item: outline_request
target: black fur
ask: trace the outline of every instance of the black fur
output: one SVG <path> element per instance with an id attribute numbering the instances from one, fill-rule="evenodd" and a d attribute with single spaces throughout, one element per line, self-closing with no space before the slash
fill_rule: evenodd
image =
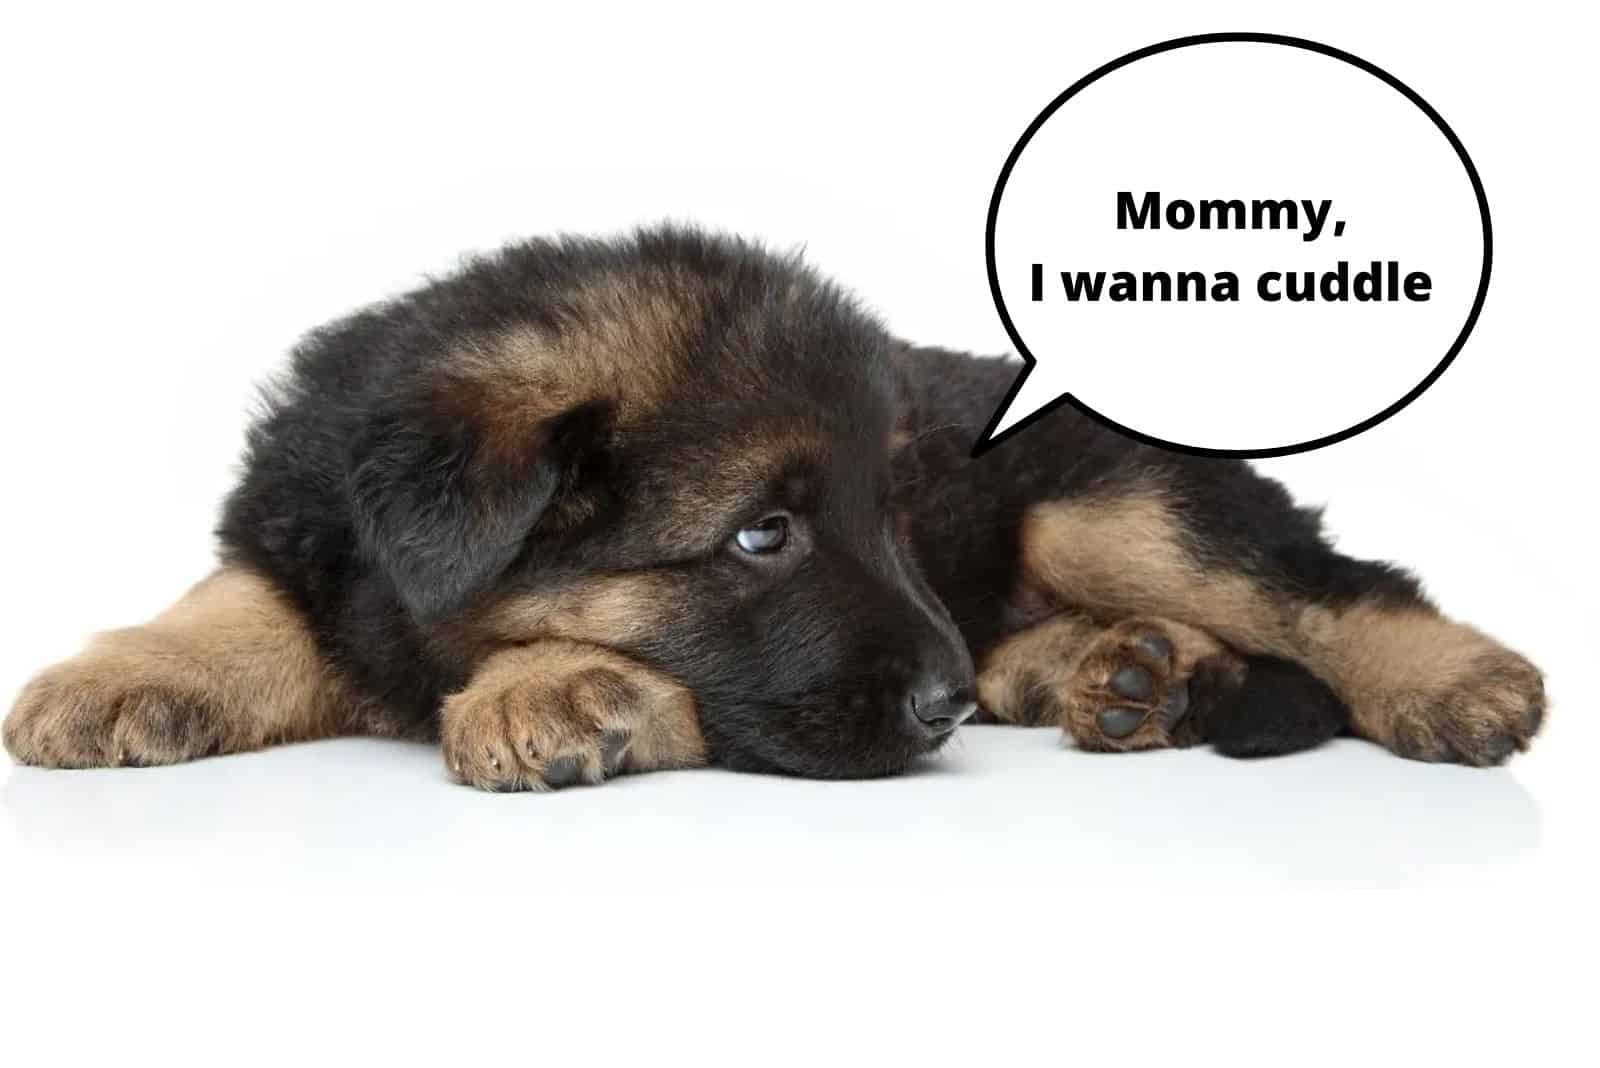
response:
<path id="1" fill-rule="evenodd" d="M 1299 664 L 1271 657 L 1253 657 L 1248 659 L 1248 673 L 1242 685 L 1211 710 L 1200 728 L 1203 737 L 1223 755 L 1242 758 L 1281 755 L 1315 747 L 1335 737 L 1348 727 L 1348 712 L 1334 693 Z"/>
<path id="2" fill-rule="evenodd" d="M 444 696 L 467 684 L 472 659 L 447 639 L 452 627 L 492 599 L 568 587 L 599 574 L 651 573 L 674 590 L 671 623 L 619 646 L 691 685 L 714 758 L 728 766 L 826 776 L 892 773 L 938 743 L 906 733 L 898 708 L 918 673 L 943 673 L 959 691 L 971 690 L 972 661 L 1019 625 L 1009 598 L 1017 579 L 1019 522 L 1036 502 L 1157 479 L 1178 503 L 1188 550 L 1206 567 L 1230 569 L 1310 600 L 1334 603 L 1375 593 L 1399 603 L 1421 595 L 1404 572 L 1339 556 L 1321 538 L 1318 516 L 1243 463 L 1178 456 L 1136 444 L 1065 411 L 973 462 L 967 452 L 1016 373 L 1016 364 L 896 343 L 873 318 L 794 259 L 690 230 L 663 228 L 618 241 L 531 241 L 470 263 L 458 274 L 314 332 L 300 346 L 249 436 L 242 480 L 227 502 L 219 531 L 227 560 L 263 572 L 296 599 L 333 665 L 391 719 L 384 729 L 427 733 Z M 524 327 L 552 339 L 578 336 L 602 308 L 624 315 L 629 292 L 693 307 L 662 331 L 671 352 L 640 352 L 637 358 L 672 364 L 671 382 L 643 416 L 590 400 L 527 425 L 510 447 L 442 398 L 453 386 L 451 355 L 464 340 Z M 1343 721 L 1331 694 L 1299 668 L 1258 660 L 1245 686 L 1209 726 L 1219 749 L 1237 755 L 1302 748 L 1330 736 Z M 776 508 L 803 518 L 811 554 L 785 571 L 762 572 L 728 554 L 731 533 Z M 738 443 L 787 426 L 821 436 L 823 449 L 689 512 L 684 498 L 711 495 L 739 469 Z M 914 441 L 891 461 L 887 444 L 897 417 Z M 906 514 L 910 543 L 894 535 L 892 513 Z"/>
<path id="3" fill-rule="evenodd" d="M 220 533 L 227 559 L 265 572 L 297 599 L 333 663 L 394 719 L 383 729 L 426 733 L 444 696 L 465 685 L 473 663 L 441 635 L 485 600 L 574 586 L 597 575 L 650 573 L 672 587 L 671 622 L 618 647 L 692 685 L 715 758 L 729 766 L 815 775 L 883 774 L 939 744 L 903 724 L 903 692 L 925 673 L 946 677 L 955 693 L 971 693 L 971 661 L 941 606 L 890 529 L 887 445 L 893 418 L 889 338 L 874 320 L 796 260 L 692 231 L 661 229 L 621 241 L 531 241 L 470 264 L 461 273 L 314 333 L 295 351 L 289 376 L 268 393 L 266 412 L 250 433 L 243 478 L 225 506 Z M 673 349 L 622 355 L 673 367 L 667 392 L 621 427 L 605 404 L 587 403 L 521 429 L 510 449 L 445 398 L 474 387 L 451 363 L 464 341 L 527 327 L 555 344 L 591 328 L 597 314 L 632 315 L 608 290 L 693 311 L 668 310 L 661 331 Z M 728 540 L 742 524 L 782 508 L 805 523 L 814 551 L 785 572 L 730 558 Z M 820 450 L 737 481 L 742 445 L 791 428 L 820 438 Z"/>
<path id="4" fill-rule="evenodd" d="M 1202 567 L 1239 572 L 1308 601 L 1336 605 L 1374 595 L 1393 604 L 1422 603 L 1421 586 L 1413 576 L 1389 564 L 1351 559 L 1334 551 L 1323 537 L 1319 510 L 1297 506 L 1283 486 L 1242 461 L 1181 455 L 1137 443 L 1069 410 L 1060 410 L 974 462 L 966 456 L 1017 373 L 1015 361 L 981 358 L 934 348 L 903 348 L 904 387 L 916 411 L 915 457 L 902 460 L 909 486 L 903 500 L 919 517 L 918 557 L 975 651 L 986 648 L 1014 626 L 1014 621 L 992 610 L 997 593 L 1011 589 L 1016 579 L 1017 527 L 1026 508 L 1040 501 L 1156 484 L 1175 500 L 1189 551 Z M 941 520 L 952 513 L 963 517 L 958 525 Z"/>

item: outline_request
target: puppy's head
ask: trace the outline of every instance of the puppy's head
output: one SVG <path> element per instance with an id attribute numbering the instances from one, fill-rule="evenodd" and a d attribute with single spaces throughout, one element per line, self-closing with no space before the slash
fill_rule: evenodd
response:
<path id="1" fill-rule="evenodd" d="M 502 644 L 560 635 L 618 648 L 686 683 L 700 703 L 701 727 L 714 759 L 728 766 L 827 777 L 887 775 L 941 744 L 974 707 L 971 660 L 948 615 L 921 577 L 892 502 L 891 447 L 897 405 L 887 337 L 876 322 L 794 259 L 691 231 L 666 229 L 618 242 L 532 243 L 472 267 L 436 300 L 504 298 L 505 312 L 447 342 L 448 358 L 423 364 L 387 390 L 354 446 L 350 488 L 363 548 L 382 566 L 414 621 L 469 658 Z"/>

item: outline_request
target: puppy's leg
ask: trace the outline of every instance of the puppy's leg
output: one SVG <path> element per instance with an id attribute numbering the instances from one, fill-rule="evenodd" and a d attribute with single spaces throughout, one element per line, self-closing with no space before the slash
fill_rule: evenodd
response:
<path id="1" fill-rule="evenodd" d="M 1542 724 L 1546 703 L 1541 673 L 1529 661 L 1470 626 L 1451 621 L 1427 603 L 1393 604 L 1381 598 L 1363 598 L 1344 604 L 1305 606 L 1298 611 L 1295 638 L 1304 655 L 1350 705 L 1353 730 L 1401 755 L 1426 761 L 1494 765 L 1526 746 Z"/>
<path id="2" fill-rule="evenodd" d="M 300 613 L 266 579 L 246 570 L 227 566 L 209 576 L 150 624 L 101 634 L 84 652 L 39 674 L 24 687 L 4 725 L 4 746 L 21 763 L 65 768 L 167 764 L 278 743 L 328 736 L 348 727 L 354 703 L 320 654 Z"/>
<path id="3" fill-rule="evenodd" d="M 694 699 L 680 684 L 618 653 L 596 645 L 562 639 L 545 639 L 496 653 L 481 665 L 466 688 L 444 703 L 441 734 L 447 767 L 458 780 L 490 791 L 539 790 L 600 781 L 619 772 L 699 766 L 707 762 Z"/>
<path id="4" fill-rule="evenodd" d="M 1105 626 L 1081 614 L 1063 613 L 1009 637 L 985 657 L 978 676 L 980 700 L 986 712 L 1002 720 L 1027 725 L 1060 724 L 1084 749 L 1123 750 L 1191 745 L 1200 740 L 1195 725 L 1212 705 L 1237 687 L 1244 676 L 1244 663 L 1203 630 L 1167 620 L 1140 618 Z"/>
<path id="5" fill-rule="evenodd" d="M 1290 715 L 1319 716 L 1315 706 L 1325 701 L 1318 689 L 1285 673 L 1285 664 L 1298 665 L 1328 687 L 1348 707 L 1351 729 L 1401 755 L 1427 760 L 1493 765 L 1527 743 L 1543 719 L 1544 697 L 1541 675 L 1528 661 L 1472 628 L 1444 618 L 1410 577 L 1387 565 L 1352 560 L 1330 549 L 1286 503 L 1221 542 L 1194 518 L 1196 508 L 1226 506 L 1227 501 L 1177 500 L 1172 493 L 1157 491 L 1045 503 L 1030 511 L 1022 533 L 1024 596 L 1078 609 L 1098 619 L 1153 617 L 1201 628 L 1245 656 L 1270 658 L 1263 677 L 1273 680 L 1265 694 L 1248 692 L 1245 720 L 1266 721 L 1273 701 L 1295 695 Z M 1293 529 L 1297 523 L 1303 536 L 1274 542 L 1273 528 Z"/>
<path id="6" fill-rule="evenodd" d="M 1326 688 L 1299 668 L 1264 658 L 1243 658 L 1201 629 L 1170 620 L 1142 617 L 1104 626 L 1083 615 L 1063 613 L 1009 637 L 985 657 L 978 681 L 984 710 L 1004 721 L 1030 725 L 1059 724 L 1081 748 L 1098 751 L 1123 751 L 1211 743 L 1233 756 L 1280 754 L 1311 747 L 1333 737 L 1345 724 L 1344 710 Z"/>

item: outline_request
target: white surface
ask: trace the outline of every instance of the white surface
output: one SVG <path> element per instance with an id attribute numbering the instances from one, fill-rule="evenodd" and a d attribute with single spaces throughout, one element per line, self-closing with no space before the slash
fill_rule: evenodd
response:
<path id="1" fill-rule="evenodd" d="M 465 894 L 519 892 L 561 871 L 561 890 L 588 895 L 643 882 L 664 889 L 863 886 L 990 893 L 1023 887 L 1140 888 L 1185 870 L 1187 892 L 1255 886 L 1290 889 L 1429 886 L 1470 871 L 1508 871 L 1537 853 L 1543 816 L 1527 789 L 1508 770 L 1418 769 L 1351 739 L 1302 758 L 1240 764 L 1202 751 L 1115 758 L 1062 749 L 1059 732 L 987 726 L 964 729 L 950 750 L 904 779 L 831 783 L 700 770 L 627 777 L 602 787 L 544 795 L 494 796 L 451 784 L 430 746 L 367 739 L 335 740 L 160 769 L 14 770 L 2 795 L 18 839 L 43 865 L 116 871 L 139 882 L 181 880 L 206 885 L 383 895 L 401 884 Z"/>
<path id="2" fill-rule="evenodd" d="M 326 1042 L 322 1055 L 458 1056 L 463 1046 L 493 1052 L 503 1030 L 544 1050 L 645 1054 L 772 1045 L 776 1063 L 904 1055 L 908 1047 L 955 1059 L 1052 1055 L 1061 1045 L 1123 1060 L 1225 1042 L 1277 1062 L 1279 1043 L 1317 1042 L 1294 1063 L 1347 1063 L 1380 1041 L 1391 1054 L 1562 1061 L 1588 990 L 1550 971 L 1586 949 L 1591 831 L 1579 761 L 1530 758 L 1514 772 L 1410 765 L 1353 740 L 1296 759 L 1241 764 L 1196 751 L 1109 758 L 1062 750 L 1055 731 L 977 727 L 920 773 L 896 780 L 832 784 L 705 771 L 648 775 L 548 796 L 482 794 L 447 782 L 430 747 L 359 739 L 317 743 L 163 769 L 11 773 L 3 794 L 13 926 L 11 975 L 20 1036 L 77 1025 L 87 1002 L 96 1020 L 73 1043 L 115 1050 L 158 1018 L 182 1025 L 169 1051 L 197 1055 L 249 1033 L 247 1058 L 264 1060 Z"/>
<path id="3" fill-rule="evenodd" d="M 1417 563 L 1446 607 L 1503 637 L 1547 668 L 1554 706 L 1545 736 L 1505 771 L 1422 767 L 1352 742 L 1280 763 L 1237 765 L 1197 752 L 1108 759 L 1059 750 L 1053 733 L 974 729 L 929 773 L 888 782 L 828 785 L 703 772 L 656 776 L 550 797 L 482 796 L 448 785 L 426 748 L 346 740 L 166 769 L 73 773 L 0 770 L 0 1027 L 8 1062 L 216 1063 L 529 1060 L 780 1063 L 1515 1063 L 1590 1063 L 1596 879 L 1593 360 L 1593 36 L 1576 6 L 1528 3 L 1490 19 L 1452 8 L 1448 26 L 1392 3 L 1320 11 L 1276 5 L 1138 5 L 1123 12 L 993 4 L 976 13 L 750 8 L 549 14 L 542 7 L 275 11 L 254 21 L 218 8 L 32 8 L 8 17 L 0 64 L 7 163 L 0 171 L 2 579 L 0 692 L 74 649 L 90 631 L 148 618 L 207 569 L 216 502 L 227 487 L 252 389 L 302 329 L 519 233 L 613 229 L 670 213 L 809 247 L 812 261 L 860 290 L 906 337 L 988 352 L 1006 347 L 983 277 L 982 222 L 995 172 L 1024 124 L 1064 86 L 1111 57 L 1171 35 L 1244 26 L 1320 38 L 1390 69 L 1446 114 L 1482 169 L 1497 228 L 1495 275 L 1482 321 L 1456 365 L 1401 417 L 1334 449 L 1268 465 L 1308 501 L 1325 502 L 1344 549 Z"/>

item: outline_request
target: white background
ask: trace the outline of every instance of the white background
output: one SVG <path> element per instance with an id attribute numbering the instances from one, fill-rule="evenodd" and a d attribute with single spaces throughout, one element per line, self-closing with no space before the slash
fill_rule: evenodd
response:
<path id="1" fill-rule="evenodd" d="M 209 8 L 40 6 L 9 15 L 0 49 L 0 189 L 4 629 L 0 687 L 8 692 L 94 630 L 147 618 L 208 569 L 211 528 L 256 383 L 303 329 L 516 235 L 686 217 L 808 248 L 813 262 L 860 290 L 906 337 L 987 352 L 1006 347 L 984 280 L 983 221 L 992 182 L 1012 142 L 1046 101 L 1097 64 L 1162 38 L 1230 28 L 1296 33 L 1349 50 L 1397 74 L 1445 114 L 1478 162 L 1495 216 L 1495 280 L 1477 332 L 1451 371 L 1404 415 L 1332 450 L 1264 465 L 1327 512 L 1345 550 L 1417 563 L 1446 607 L 1521 648 L 1547 669 L 1555 708 L 1535 751 L 1493 772 L 1405 763 L 1354 741 L 1286 761 L 1238 765 L 1195 751 L 1109 759 L 1060 750 L 1051 731 L 973 730 L 927 774 L 841 786 L 701 772 L 646 777 L 550 797 L 480 795 L 448 784 L 427 748 L 348 740 L 154 770 L 57 773 L 7 768 L 0 790 L 0 1004 L 7 1062 L 528 1061 L 1003 1063 L 1553 1063 L 1589 1060 L 1596 939 L 1593 505 L 1593 35 L 1566 4 L 1427 9 L 1392 3 L 1297 12 L 1280 5 L 1005 6 L 972 10 L 663 5 L 579 16 L 534 5 L 272 9 L 247 17 Z M 1239 121 L 1228 109 L 1193 100 L 1194 121 Z"/>

